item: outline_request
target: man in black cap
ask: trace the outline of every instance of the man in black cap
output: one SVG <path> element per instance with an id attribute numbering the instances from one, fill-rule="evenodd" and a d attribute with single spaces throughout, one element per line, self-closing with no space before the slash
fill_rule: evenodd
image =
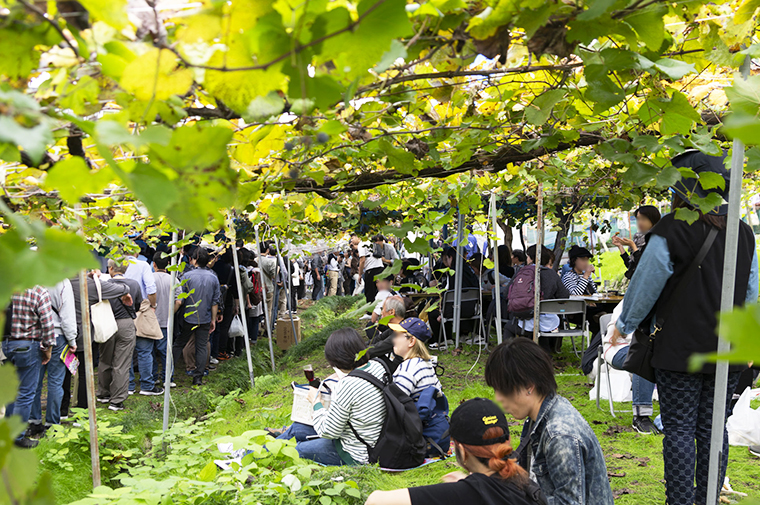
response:
<path id="1" fill-rule="evenodd" d="M 546 500 L 537 485 L 528 478 L 527 473 L 509 458 L 512 448 L 509 442 L 509 425 L 503 412 L 493 401 L 482 398 L 475 398 L 462 403 L 451 416 L 450 433 L 458 465 L 469 473 L 453 472 L 444 476 L 442 484 L 390 491 L 375 491 L 369 497 L 365 505 L 457 505 L 468 504 L 499 505 L 508 504 L 513 505 L 546 504 Z"/>

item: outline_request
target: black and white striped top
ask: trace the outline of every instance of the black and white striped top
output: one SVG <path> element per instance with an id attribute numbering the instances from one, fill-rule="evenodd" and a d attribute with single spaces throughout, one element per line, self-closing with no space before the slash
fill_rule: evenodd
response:
<path id="1" fill-rule="evenodd" d="M 596 293 L 596 286 L 591 278 L 586 278 L 573 270 L 571 270 L 562 275 L 562 281 L 565 287 L 567 288 L 571 295 L 588 295 Z"/>
<path id="2" fill-rule="evenodd" d="M 420 358 L 412 358 L 402 362 L 394 373 L 394 381 L 398 387 L 408 394 L 416 402 L 419 398 L 421 391 L 427 387 L 434 386 L 440 391 L 442 387 L 440 382 L 431 363 Z"/>
<path id="3" fill-rule="evenodd" d="M 353 427 L 365 442 L 374 447 L 379 437 L 386 418 L 386 409 L 382 393 L 378 388 L 362 378 L 347 376 L 338 382 L 333 391 L 330 407 L 326 409 L 319 403 L 315 405 L 313 416 L 315 430 L 320 437 L 339 441 L 342 447 L 357 463 L 367 464 L 369 459 L 367 447 L 356 438 L 348 425 L 349 420 Z M 383 365 L 373 360 L 358 369 L 368 372 L 382 380 L 386 371 Z"/>

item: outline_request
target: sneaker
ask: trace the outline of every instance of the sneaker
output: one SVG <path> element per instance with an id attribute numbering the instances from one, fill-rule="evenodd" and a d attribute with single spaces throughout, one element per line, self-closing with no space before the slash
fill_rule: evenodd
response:
<path id="1" fill-rule="evenodd" d="M 749 453 L 757 457 L 760 457 L 760 445 L 752 445 L 750 446 L 749 447 Z"/>
<path id="2" fill-rule="evenodd" d="M 97 400 L 98 403 L 110 403 L 110 397 L 108 396 L 97 396 L 96 400 Z"/>
<path id="3" fill-rule="evenodd" d="M 123 403 L 110 403 L 108 409 L 114 411 L 119 411 L 124 410 L 124 408 Z"/>
<path id="4" fill-rule="evenodd" d="M 215 358 L 211 357 L 209 361 L 211 364 L 215 365 L 219 363 L 219 360 Z"/>
<path id="5" fill-rule="evenodd" d="M 192 386 L 202 386 L 202 378 L 200 377 L 194 377 L 193 379 Z"/>
<path id="6" fill-rule="evenodd" d="M 186 372 L 186 376 L 187 375 L 191 377 L 193 376 L 194 372 L 191 370 L 187 370 Z"/>
<path id="7" fill-rule="evenodd" d="M 212 363 L 210 365 L 209 363 L 208 370 L 214 370 L 218 367 Z"/>
<path id="8" fill-rule="evenodd" d="M 39 443 L 39 441 L 31 439 L 27 437 L 21 437 L 23 438 L 18 438 L 14 440 L 14 444 L 19 448 L 30 449 L 35 448 Z"/>
<path id="9" fill-rule="evenodd" d="M 135 392 L 135 390 L 129 390 L 128 392 L 128 396 L 129 394 L 130 396 L 134 394 Z"/>
<path id="10" fill-rule="evenodd" d="M 42 423 L 29 423 L 28 428 L 26 434 L 27 437 L 35 437 L 39 435 L 44 435 L 48 427 Z"/>
<path id="11" fill-rule="evenodd" d="M 153 389 L 149 390 L 142 390 L 140 391 L 140 395 L 151 396 L 157 396 L 163 394 L 164 390 L 162 387 L 154 385 Z"/>
<path id="12" fill-rule="evenodd" d="M 60 417 L 60 421 L 67 421 L 69 420 L 69 416 L 67 415 L 61 415 Z"/>
<path id="13" fill-rule="evenodd" d="M 647 435 L 652 434 L 660 434 L 660 431 L 651 420 L 648 416 L 634 416 L 632 426 L 638 433 Z"/>
<path id="14" fill-rule="evenodd" d="M 174 388 L 178 386 L 177 385 L 175 382 L 170 382 L 170 388 Z"/>

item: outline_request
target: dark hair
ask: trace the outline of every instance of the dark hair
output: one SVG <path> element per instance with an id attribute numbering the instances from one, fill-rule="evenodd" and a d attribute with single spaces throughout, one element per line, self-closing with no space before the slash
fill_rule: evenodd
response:
<path id="1" fill-rule="evenodd" d="M 540 261 L 540 265 L 544 266 L 548 265 L 552 258 L 552 253 L 549 249 L 542 245 L 542 248 Z M 527 256 L 530 257 L 533 262 L 536 263 L 536 245 L 531 245 L 527 250 Z"/>
<path id="2" fill-rule="evenodd" d="M 524 251 L 519 249 L 516 249 L 512 251 L 512 256 L 513 256 L 518 259 L 521 263 L 525 263 L 526 261 L 526 255 Z"/>
<path id="3" fill-rule="evenodd" d="M 705 214 L 698 208 L 693 208 L 677 194 L 674 194 L 672 204 L 673 210 L 684 207 L 694 210 L 699 213 L 699 220 L 704 222 L 710 226 L 718 229 L 719 230 L 723 230 L 727 228 L 727 216 L 720 216 Z"/>
<path id="4" fill-rule="evenodd" d="M 377 242 L 386 240 L 382 234 L 376 234 L 371 238 L 372 242 Z"/>
<path id="5" fill-rule="evenodd" d="M 367 348 L 365 342 L 356 329 L 350 327 L 337 330 L 330 335 L 325 345 L 324 351 L 327 362 L 332 366 L 341 370 L 352 370 L 365 362 L 367 358 L 366 354 L 357 361 L 356 355 Z"/>
<path id="6" fill-rule="evenodd" d="M 198 246 L 192 254 L 191 258 L 195 260 L 197 264 L 197 266 L 202 268 L 207 266 L 210 260 L 210 256 L 207 250 Z"/>
<path id="7" fill-rule="evenodd" d="M 449 246 L 448 248 L 444 249 L 442 256 L 443 257 L 448 256 L 452 258 L 456 258 L 457 251 L 456 247 L 453 247 Z"/>
<path id="8" fill-rule="evenodd" d="M 645 205 L 638 208 L 634 213 L 635 217 L 642 215 L 648 219 L 652 224 L 653 226 L 657 224 L 661 218 L 661 215 L 659 211 L 655 206 L 649 205 Z"/>
<path id="9" fill-rule="evenodd" d="M 499 273 L 504 275 L 508 275 L 512 273 L 512 264 L 510 252 L 509 247 L 505 245 L 501 245 L 497 247 L 497 252 L 499 263 Z"/>
<path id="10" fill-rule="evenodd" d="M 157 252 L 153 257 L 153 261 L 158 270 L 165 270 L 170 262 L 170 258 L 167 254 L 164 258 L 163 253 Z"/>
<path id="11" fill-rule="evenodd" d="M 485 375 L 486 383 L 495 390 L 504 395 L 511 395 L 520 390 L 533 386 L 537 395 L 544 397 L 556 393 L 557 387 L 552 360 L 547 352 L 531 340 L 526 338 L 516 338 L 508 342 L 498 345 L 490 355 L 485 366 Z"/>

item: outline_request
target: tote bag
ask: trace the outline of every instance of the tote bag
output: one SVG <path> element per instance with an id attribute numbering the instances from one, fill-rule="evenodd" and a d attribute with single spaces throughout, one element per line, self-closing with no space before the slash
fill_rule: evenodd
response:
<path id="1" fill-rule="evenodd" d="M 98 294 L 98 302 L 90 307 L 91 318 L 93 329 L 93 340 L 98 343 L 103 343 L 109 340 L 118 330 L 118 326 L 109 301 L 102 299 L 102 292 L 99 278 L 95 275 L 94 281 Z"/>
<path id="2" fill-rule="evenodd" d="M 147 299 L 143 299 L 139 310 L 136 315 L 135 324 L 137 336 L 157 340 L 161 340 L 163 336 L 160 325 L 158 321 L 154 310 L 150 306 L 150 301 Z"/>

